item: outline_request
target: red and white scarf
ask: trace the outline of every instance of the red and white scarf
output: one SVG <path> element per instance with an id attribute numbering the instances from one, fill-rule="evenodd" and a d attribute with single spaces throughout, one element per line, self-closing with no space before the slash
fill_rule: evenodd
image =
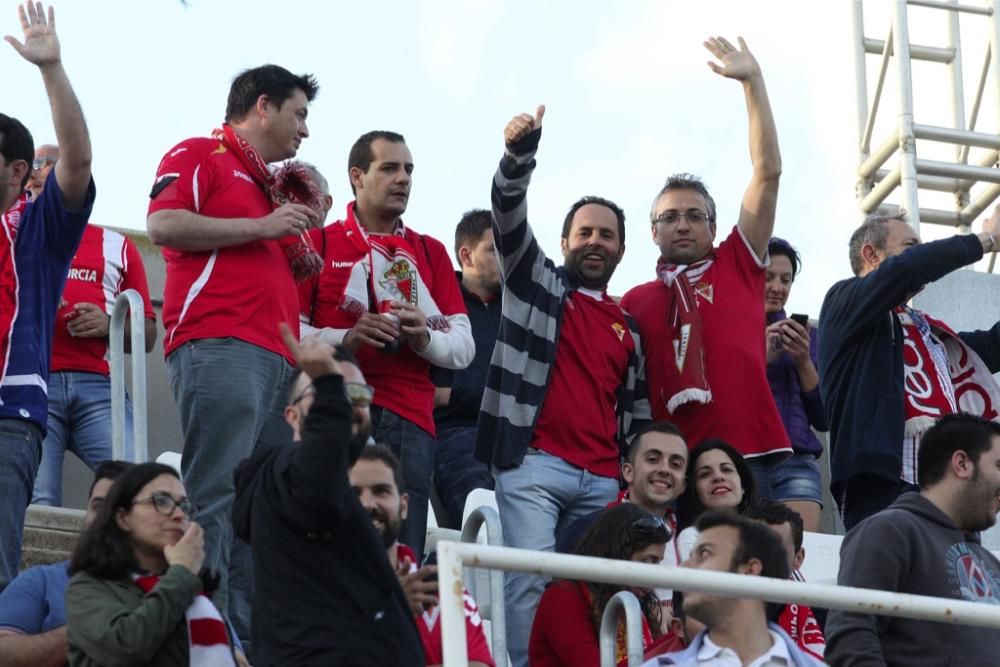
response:
<path id="1" fill-rule="evenodd" d="M 256 182 L 268 196 L 275 209 L 287 203 L 303 204 L 318 211 L 321 205 L 319 193 L 307 174 L 303 165 L 298 162 L 289 162 L 276 172 L 272 172 L 254 147 L 244 139 L 227 123 L 214 131 L 211 136 L 227 146 L 241 162 Z M 297 282 L 320 274 L 323 267 L 323 261 L 306 233 L 288 235 L 277 241 L 285 253 Z"/>
<path id="2" fill-rule="evenodd" d="M 192 667 L 235 667 L 235 662 L 226 625 L 219 611 L 204 593 L 198 593 L 185 612 L 185 616 L 188 626 L 189 648 L 189 659 L 188 664 Z M 155 587 L 161 578 L 157 575 L 134 575 L 133 580 L 145 594 L 149 594 Z"/>
<path id="3" fill-rule="evenodd" d="M 18 297 L 19 282 L 14 255 L 14 247 L 21 220 L 29 200 L 28 191 L 19 196 L 8 210 L 0 215 L 0 332 L 7 332 L 0 339 L 0 380 L 5 375 L 13 332 L 13 323 L 17 315 L 19 306 Z"/>
<path id="4" fill-rule="evenodd" d="M 367 255 L 369 272 L 365 273 L 362 263 L 356 264 L 351 273 L 340 306 L 344 310 L 359 317 L 366 312 L 387 313 L 393 302 L 403 302 L 419 307 L 426 317 L 428 328 L 445 332 L 450 329 L 450 323 L 440 310 L 420 273 L 416 250 L 404 236 L 402 227 L 394 234 L 370 234 L 357 222 L 356 213 L 349 216 L 344 222 L 349 240 L 357 250 Z"/>
<path id="5" fill-rule="evenodd" d="M 704 343 L 702 333 L 702 321 L 698 307 L 695 286 L 714 261 L 713 256 L 688 265 L 671 264 L 661 257 L 657 264 L 657 275 L 669 289 L 665 312 L 666 332 L 671 345 L 654 345 L 647 352 L 647 372 L 651 386 L 659 389 L 660 396 L 650 398 L 664 402 L 668 411 L 672 413 L 680 406 L 693 401 L 704 404 L 710 402 L 712 397 L 706 374 Z"/>
<path id="6" fill-rule="evenodd" d="M 904 378 L 906 429 L 905 437 L 917 439 L 942 416 L 959 412 L 970 414 L 997 421 L 1000 416 L 1000 387 L 986 365 L 974 351 L 944 323 L 916 310 L 904 306 L 896 309 L 904 334 Z M 944 355 L 935 346 L 932 337 L 943 346 Z"/>

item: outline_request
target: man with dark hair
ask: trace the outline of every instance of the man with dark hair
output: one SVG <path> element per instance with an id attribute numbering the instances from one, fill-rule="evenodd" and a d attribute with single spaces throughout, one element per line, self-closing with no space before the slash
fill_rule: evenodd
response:
<path id="1" fill-rule="evenodd" d="M 476 354 L 467 369 L 455 371 L 433 367 L 430 375 L 435 385 L 435 406 L 434 417 L 437 430 L 437 442 L 434 452 L 434 484 L 437 495 L 444 506 L 445 514 L 437 519 L 444 528 L 461 529 L 467 496 L 475 488 L 493 489 L 494 481 L 488 466 L 474 457 L 477 423 L 491 357 L 500 327 L 502 287 L 492 227 L 492 215 L 488 210 L 478 209 L 466 212 L 456 227 L 455 238 L 455 254 L 460 270 L 456 273 L 469 317 Z"/>
<path id="2" fill-rule="evenodd" d="M 34 146 L 30 132 L 17 120 L 0 113 L 0 500 L 0 592 L 17 574 L 21 553 L 25 510 L 31 498 L 47 422 L 47 388 L 52 338 L 58 304 L 72 259 L 89 218 L 96 193 L 91 174 L 92 151 L 86 122 L 63 65 L 51 6 L 47 16 L 41 3 L 29 2 L 18 8 L 24 43 L 10 36 L 5 38 L 23 59 L 38 67 L 49 99 L 55 133 L 63 155 L 49 175 L 49 187 L 34 201 L 25 190 L 32 173 Z"/>
<path id="3" fill-rule="evenodd" d="M 380 536 L 390 563 L 396 571 L 407 597 L 419 631 L 427 665 L 440 665 L 443 661 L 442 630 L 436 596 L 437 589 L 436 566 L 430 565 L 418 568 L 416 555 L 409 546 L 399 541 L 400 530 L 408 510 L 408 495 L 401 492 L 404 481 L 400 462 L 390 449 L 383 445 L 364 447 L 349 473 L 350 484 L 361 504 L 369 514 L 373 525 Z M 471 667 L 493 667 L 494 664 L 484 632 L 482 619 L 475 601 L 466 589 L 463 604 L 466 628 L 467 658 Z"/>
<path id="4" fill-rule="evenodd" d="M 923 432 L 942 415 L 963 411 L 994 419 L 1000 414 L 1000 387 L 991 374 L 1000 371 L 1000 321 L 989 330 L 954 333 L 947 325 L 906 304 L 928 284 L 961 267 L 978 261 L 985 252 L 1000 250 L 1000 207 L 985 221 L 979 235 L 966 234 L 922 244 L 916 229 L 905 221 L 902 214 L 870 216 L 853 234 L 848 248 L 854 277 L 833 284 L 825 297 L 819 320 L 818 366 L 823 403 L 831 433 L 831 488 L 848 531 L 867 517 L 889 506 L 903 491 L 916 489 L 918 470 L 917 444 Z"/>
<path id="5" fill-rule="evenodd" d="M 741 38 L 737 48 L 722 37 L 708 39 L 704 45 L 722 64 L 709 63 L 715 73 L 742 83 L 748 111 L 752 176 L 741 203 L 738 221 L 726 239 L 716 247 L 717 220 L 715 203 L 702 182 L 689 174 L 672 175 L 654 199 L 651 211 L 652 238 L 662 252 L 656 267 L 657 279 L 626 292 L 621 306 L 635 318 L 647 344 L 647 374 L 653 419 L 670 419 L 682 429 L 692 445 L 714 436 L 730 443 L 747 459 L 758 458 L 764 471 L 780 462 L 792 449 L 770 390 L 766 368 L 765 316 L 763 298 L 769 256 L 766 249 L 773 230 L 781 167 L 777 133 L 760 66 Z"/>
<path id="6" fill-rule="evenodd" d="M 236 494 L 233 516 L 236 534 L 253 548 L 255 596 L 251 630 L 253 664 L 266 665 L 423 666 L 421 643 L 406 598 L 369 515 L 350 486 L 348 474 L 366 444 L 371 424 L 369 410 L 373 394 L 351 353 L 311 337 L 300 344 L 290 328 L 282 324 L 282 333 L 289 351 L 301 372 L 285 413 L 295 437 L 292 445 L 259 448 L 239 466 L 235 474 Z"/>
<path id="7" fill-rule="evenodd" d="M 621 457 L 637 420 L 649 419 L 644 391 L 642 345 L 632 320 L 607 293 L 607 284 L 625 251 L 621 209 L 603 198 L 578 201 L 560 243 L 564 262 L 558 267 L 541 249 L 528 222 L 526 193 L 534 168 L 545 107 L 540 105 L 535 114 L 516 115 L 504 128 L 505 151 L 492 185 L 494 233 L 504 286 L 500 334 L 492 355 L 478 428 L 476 457 L 493 467 L 498 507 L 507 546 L 552 552 L 560 534 L 575 520 L 603 508 L 616 497 Z M 509 653 L 514 667 L 523 667 L 527 663 L 529 635 L 536 607 L 546 582 L 543 576 L 512 572 L 506 575 L 506 612 Z"/>
<path id="8" fill-rule="evenodd" d="M 3 657 L 0 663 L 6 667 L 60 667 L 67 663 L 67 647 L 65 595 L 69 580 L 67 560 L 57 563 L 33 567 L 21 573 L 0 595 L 0 653 Z M 122 461 L 106 461 L 97 466 L 88 494 L 88 501 L 83 522 L 84 530 L 93 521 L 114 481 L 133 464 Z"/>
<path id="9" fill-rule="evenodd" d="M 166 268 L 163 307 L 165 357 L 184 432 L 182 470 L 189 496 L 201 509 L 198 521 L 204 529 L 206 567 L 222 576 L 215 602 L 232 619 L 242 640 L 248 638 L 249 591 L 240 584 L 245 546 L 235 545 L 233 561 L 235 586 L 229 587 L 230 551 L 233 544 L 230 514 L 233 495 L 232 469 L 260 443 L 277 444 L 289 439 L 282 413 L 286 388 L 293 369 L 278 332 L 279 321 L 298 327 L 297 291 L 290 263 L 302 231 L 319 220 L 318 213 L 307 206 L 290 202 L 280 204 L 269 164 L 294 157 L 302 140 L 309 135 L 306 123 L 309 105 L 318 89 L 311 75 L 297 76 L 278 66 L 267 65 L 240 73 L 231 86 L 225 124 L 209 138 L 187 139 L 170 150 L 159 164 L 146 222 L 150 240 L 163 247 Z"/>
<path id="10" fill-rule="evenodd" d="M 887 509 L 867 519 L 849 532 L 842 543 L 838 585 L 842 585 L 1000 605 L 1000 561 L 980 544 L 979 533 L 995 525 L 1000 507 L 1000 425 L 976 416 L 957 414 L 945 416 L 925 433 L 919 444 L 920 493 L 904 493 Z M 944 665 L 996 665 L 1000 630 L 962 625 L 830 610 L 826 625 L 827 646 L 826 661 L 835 667 L 861 664 L 916 667 Z"/>
<path id="11" fill-rule="evenodd" d="M 707 626 L 683 651 L 667 654 L 647 662 L 645 666 L 670 665 L 693 667 L 704 665 L 743 665 L 813 667 L 823 664 L 802 651 L 773 620 L 782 606 L 752 598 L 737 598 L 708 593 L 686 592 L 683 597 L 684 613 Z M 759 523 L 738 515 L 712 511 L 702 515 L 696 524 L 699 535 L 690 557 L 683 566 L 705 570 L 787 579 L 791 575 L 784 547 L 775 532 Z"/>
<path id="12" fill-rule="evenodd" d="M 805 581 L 799 571 L 805 558 L 803 520 L 799 514 L 781 502 L 768 502 L 750 506 L 744 514 L 748 518 L 758 521 L 771 527 L 779 536 L 788 556 L 792 580 Z M 784 605 L 777 620 L 778 624 L 799 647 L 803 651 L 819 660 L 823 660 L 825 649 L 825 639 L 821 628 L 811 608 L 807 605 L 792 603 Z"/>
<path id="13" fill-rule="evenodd" d="M 144 265 L 135 244 L 127 237 L 112 230 L 88 223 L 69 270 L 54 327 L 48 386 L 48 429 L 42 447 L 42 456 L 34 485 L 32 504 L 54 506 L 62 505 L 63 468 L 66 451 L 70 451 L 92 470 L 112 457 L 111 392 L 109 358 L 109 333 L 111 314 L 116 299 L 125 289 L 137 290 L 144 303 L 145 350 L 139 354 L 151 352 L 156 342 L 156 316 L 150 300 Z M 59 156 L 59 147 L 44 144 L 36 152 L 31 184 L 33 199 L 41 196 L 48 176 Z M 132 403 L 125 397 L 125 453 L 130 458 L 132 450 Z M 131 338 L 125 334 L 125 350 L 131 352 Z"/>
<path id="14" fill-rule="evenodd" d="M 331 344 L 340 344 L 355 353 L 368 380 L 375 388 L 372 416 L 375 441 L 388 445 L 401 460 L 410 501 L 408 518 L 404 523 L 402 540 L 422 555 L 424 547 L 436 432 L 433 416 L 435 391 L 430 375 L 431 365 L 455 371 L 469 366 L 475 352 L 468 316 L 445 246 L 432 237 L 418 233 L 403 223 L 412 181 L 413 159 L 402 135 L 382 130 L 362 134 L 350 151 L 348 175 L 356 200 L 348 204 L 345 220 L 310 232 L 312 244 L 323 251 L 323 271 L 319 276 L 303 283 L 299 291 L 302 337 L 315 336 Z"/>

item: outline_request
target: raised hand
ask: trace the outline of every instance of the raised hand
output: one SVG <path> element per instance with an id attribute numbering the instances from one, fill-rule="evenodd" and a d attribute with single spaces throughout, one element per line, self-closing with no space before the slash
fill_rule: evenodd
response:
<path id="1" fill-rule="evenodd" d="M 721 65 L 710 60 L 707 65 L 716 73 L 722 76 L 742 81 L 746 81 L 752 77 L 760 75 L 760 67 L 753 55 L 748 48 L 742 37 L 738 37 L 739 48 L 734 47 L 726 38 L 720 37 L 709 37 L 704 43 L 705 48 L 709 50 L 721 63 Z"/>
<path id="2" fill-rule="evenodd" d="M 23 6 L 18 6 L 18 14 L 23 32 L 23 43 L 10 35 L 3 37 L 23 58 L 39 67 L 44 67 L 59 63 L 61 58 L 59 41 L 56 33 L 54 11 L 51 5 L 48 9 L 47 18 L 42 2 L 28 2 Z"/>
<path id="3" fill-rule="evenodd" d="M 983 223 L 981 235 L 991 235 L 992 238 L 983 239 L 984 243 L 984 249 L 988 249 L 989 251 L 996 252 L 1000 249 L 996 244 L 1000 244 L 1000 204 L 994 209 L 989 217 Z"/>
<path id="4" fill-rule="evenodd" d="M 437 572 L 437 567 L 433 565 L 426 565 L 415 571 L 411 572 L 412 562 L 408 559 L 401 559 L 397 565 L 396 573 L 413 615 L 418 616 L 426 609 L 437 604 L 438 581 L 429 578 Z"/>
<path id="5" fill-rule="evenodd" d="M 523 113 L 516 116 L 505 126 L 504 135 L 505 143 L 509 146 L 516 143 L 523 138 L 536 129 L 541 127 L 545 109 L 545 105 L 539 105 L 534 116 L 527 113 Z"/>
<path id="6" fill-rule="evenodd" d="M 299 343 L 286 323 L 282 322 L 279 326 L 283 340 L 298 367 L 311 379 L 328 375 L 341 375 L 339 364 L 333 357 L 334 350 L 332 346 L 320 340 L 316 337 L 310 337 Z"/>

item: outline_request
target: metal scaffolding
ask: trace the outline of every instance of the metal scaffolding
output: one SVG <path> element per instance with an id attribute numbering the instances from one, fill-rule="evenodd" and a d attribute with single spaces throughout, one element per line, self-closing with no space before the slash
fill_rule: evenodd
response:
<path id="1" fill-rule="evenodd" d="M 996 169 L 1000 148 L 1000 135 L 975 131 L 988 82 L 1000 104 L 1000 0 L 992 0 L 978 4 L 966 4 L 953 0 L 891 0 L 892 21 L 885 40 L 865 36 L 863 0 L 852 0 L 859 157 L 856 192 L 862 214 L 898 210 L 886 201 L 898 192 L 899 207 L 907 211 L 907 219 L 919 231 L 921 222 L 957 227 L 958 231 L 968 232 L 971 224 L 1000 194 L 1000 170 Z M 914 119 L 914 90 L 912 66 L 916 60 L 944 65 L 947 71 L 947 101 L 950 107 L 950 127 L 916 123 Z M 960 18 L 967 16 L 985 29 L 986 48 L 970 113 L 966 115 Z M 910 7 L 930 8 L 946 22 L 947 46 L 916 45 L 910 42 Z M 876 123 L 891 64 L 896 84 L 897 110 L 894 131 L 872 149 Z M 919 206 L 920 194 L 927 191 L 950 193 L 954 198 L 953 211 Z M 918 158 L 918 149 L 930 141 L 954 145 L 949 161 Z M 879 56 L 880 66 L 870 105 L 867 57 Z M 981 158 L 970 164 L 971 148 L 987 149 Z"/>

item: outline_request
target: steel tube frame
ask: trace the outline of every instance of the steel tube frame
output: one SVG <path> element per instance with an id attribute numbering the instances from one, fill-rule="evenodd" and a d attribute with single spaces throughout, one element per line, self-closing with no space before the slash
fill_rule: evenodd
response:
<path id="1" fill-rule="evenodd" d="M 685 568 L 673 568 L 640 563 L 466 543 L 441 542 L 438 547 L 439 588 L 444 664 L 450 667 L 466 667 L 467 659 L 463 599 L 463 566 L 523 572 L 573 580 L 595 581 L 632 587 L 659 587 L 760 599 L 771 602 L 794 603 L 871 614 L 995 628 L 1000 628 L 1000 606 L 950 599 L 840 586 L 834 586 Z"/>
<path id="2" fill-rule="evenodd" d="M 638 599 L 629 591 L 619 591 L 609 600 L 603 611 L 599 635 L 600 659 L 600 667 L 616 667 L 617 639 L 620 615 L 624 612 L 626 629 L 627 667 L 639 667 L 643 662 L 644 653 L 642 627 L 642 611 Z"/>
<path id="3" fill-rule="evenodd" d="M 125 414 L 125 357 L 124 340 L 126 315 L 130 317 L 130 334 L 132 369 L 133 435 L 133 462 L 144 462 L 148 460 L 147 393 L 145 346 L 145 307 L 141 296 L 135 289 L 128 289 L 121 293 L 115 301 L 112 311 L 109 334 L 110 360 L 112 439 L 112 457 L 116 460 L 124 460 L 126 456 L 124 444 Z"/>
<path id="4" fill-rule="evenodd" d="M 490 591 L 489 619 L 492 625 L 491 632 L 491 649 L 496 667 L 507 667 L 508 663 L 506 639 L 506 623 L 504 573 L 498 569 L 489 571 Z M 483 506 L 472 511 L 466 520 L 461 533 L 461 542 L 476 544 L 481 527 L 485 525 L 487 533 L 487 543 L 492 546 L 503 546 L 505 542 L 498 512 L 491 507 Z"/>

